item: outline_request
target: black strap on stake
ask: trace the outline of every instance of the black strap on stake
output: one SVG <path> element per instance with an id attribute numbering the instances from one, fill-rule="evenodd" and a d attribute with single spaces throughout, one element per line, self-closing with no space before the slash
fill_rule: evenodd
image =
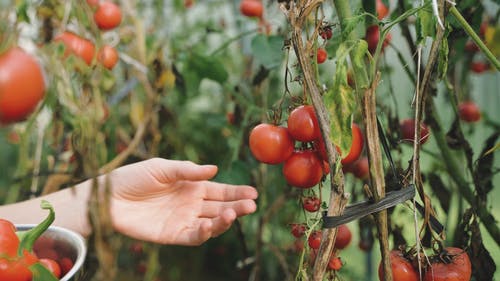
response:
<path id="1" fill-rule="evenodd" d="M 375 203 L 371 200 L 364 201 L 352 204 L 346 207 L 343 214 L 339 216 L 327 216 L 325 211 L 323 218 L 323 228 L 334 228 L 338 226 L 360 218 L 376 212 L 378 212 L 404 202 L 411 199 L 415 196 L 415 185 L 410 185 L 405 188 L 393 191 L 388 192 L 384 198 L 381 198 L 381 200 Z"/>

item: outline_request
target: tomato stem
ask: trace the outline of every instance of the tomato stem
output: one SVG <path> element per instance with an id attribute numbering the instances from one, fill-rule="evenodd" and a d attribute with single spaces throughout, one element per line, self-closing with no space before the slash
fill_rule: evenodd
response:
<path id="1" fill-rule="evenodd" d="M 48 201 L 42 200 L 41 204 L 41 208 L 49 211 L 48 217 L 35 227 L 27 231 L 23 232 L 19 234 L 21 239 L 20 244 L 18 250 L 18 256 L 23 256 L 24 249 L 31 253 L 31 251 L 35 242 L 49 227 L 55 219 L 55 213 L 52 206 Z"/>
<path id="2" fill-rule="evenodd" d="M 472 27 L 471 27 L 467 21 L 456 8 L 455 6 L 451 6 L 449 10 L 451 14 L 455 17 L 460 24 L 464 30 L 471 38 L 474 42 L 485 55 L 488 59 L 495 67 L 499 72 L 500 70 L 500 62 L 496 59 L 495 55 L 491 52 L 481 39 L 475 32 Z"/>

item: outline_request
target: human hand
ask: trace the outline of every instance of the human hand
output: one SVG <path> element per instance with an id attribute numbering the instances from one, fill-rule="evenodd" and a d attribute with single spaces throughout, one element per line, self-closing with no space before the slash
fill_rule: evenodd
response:
<path id="1" fill-rule="evenodd" d="M 217 172 L 217 167 L 212 165 L 200 165 L 187 161 L 178 161 L 155 158 L 119 168 L 110 173 L 111 187 L 111 215 L 114 228 L 121 233 L 136 239 L 164 244 L 191 245 L 199 245 L 211 238 L 219 235 L 228 230 L 236 218 L 252 213 L 257 209 L 254 200 L 258 195 L 256 190 L 249 186 L 225 184 L 209 181 Z"/>

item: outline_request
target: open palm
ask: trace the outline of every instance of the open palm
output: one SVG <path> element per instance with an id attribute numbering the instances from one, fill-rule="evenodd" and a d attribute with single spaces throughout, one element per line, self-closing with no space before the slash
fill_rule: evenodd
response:
<path id="1" fill-rule="evenodd" d="M 257 209 L 254 200 L 258 197 L 255 189 L 249 186 L 225 184 L 209 181 L 217 172 L 217 167 L 212 165 L 198 165 L 188 161 L 178 161 L 155 158 L 141 162 L 122 167 L 112 172 L 111 176 L 112 190 L 111 213 L 115 229 L 131 237 L 142 240 L 165 244 L 190 245 L 198 245 L 213 237 L 219 235 L 228 229 L 237 217 L 252 213 Z"/>

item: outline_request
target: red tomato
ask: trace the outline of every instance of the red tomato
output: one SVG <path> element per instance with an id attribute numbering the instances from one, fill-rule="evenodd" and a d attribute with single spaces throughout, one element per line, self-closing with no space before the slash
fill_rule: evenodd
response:
<path id="1" fill-rule="evenodd" d="M 60 266 L 55 260 L 46 258 L 43 258 L 39 260 L 40 264 L 41 264 L 49 270 L 55 277 L 60 278 L 61 276 L 61 268 Z"/>
<path id="2" fill-rule="evenodd" d="M 294 149 L 294 142 L 287 129 L 283 127 L 263 123 L 258 125 L 254 128 L 252 130 L 249 137 L 249 143 L 250 149 L 255 158 L 263 163 L 272 164 L 278 164 L 283 162 L 289 158 L 292 154 Z"/>
<path id="3" fill-rule="evenodd" d="M 67 257 L 63 257 L 58 261 L 61 269 L 61 275 L 63 276 L 67 274 L 72 268 L 74 264 L 72 260 L 71 259 Z"/>
<path id="4" fill-rule="evenodd" d="M 463 102 L 458 105 L 458 111 L 460 119 L 465 121 L 468 122 L 476 122 L 480 120 L 481 118 L 481 113 L 479 108 L 475 102 L 471 101 L 465 101 L 467 102 Z"/>
<path id="5" fill-rule="evenodd" d="M 294 237 L 299 238 L 303 236 L 306 230 L 307 229 L 305 224 L 301 224 L 296 223 L 292 224 L 291 225 L 291 232 Z"/>
<path id="6" fill-rule="evenodd" d="M 359 157 L 360 156 L 363 149 L 364 143 L 363 135 L 361 130 L 359 126 L 357 124 L 353 123 L 352 123 L 351 127 L 352 131 L 352 142 L 350 150 L 347 156 L 342 159 L 341 162 L 343 165 L 347 165 L 352 163 L 356 161 Z"/>
<path id="7" fill-rule="evenodd" d="M 475 53 L 479 51 L 480 50 L 478 46 L 472 41 L 467 41 L 465 45 L 464 50 L 468 52 Z"/>
<path id="8" fill-rule="evenodd" d="M 343 265 L 342 260 L 341 261 L 340 257 L 332 256 L 329 261 L 328 266 L 329 269 L 337 271 L 340 270 Z"/>
<path id="9" fill-rule="evenodd" d="M 28 115 L 32 113 L 44 96 L 45 92 L 45 84 L 43 72 L 41 67 L 35 59 L 20 48 L 14 47 L 0 55 L 0 123 L 7 124 L 19 121 L 26 119 Z"/>
<path id="10" fill-rule="evenodd" d="M 401 135 L 403 140 L 414 142 L 415 120 L 410 118 L 409 119 L 405 119 L 401 121 L 400 126 Z M 429 130 L 426 124 L 425 123 L 421 123 L 420 138 L 420 144 L 424 144 L 428 139 L 429 135 Z"/>
<path id="11" fill-rule="evenodd" d="M 442 262 L 440 261 L 432 263 L 431 267 L 427 268 L 427 270 L 424 276 L 424 281 L 469 281 L 471 277 L 471 263 L 468 254 L 463 250 L 459 248 L 451 247 L 446 247 L 445 251 L 451 260 L 449 263 Z"/>
<path id="12" fill-rule="evenodd" d="M 356 161 L 352 166 L 351 170 L 355 177 L 356 177 L 363 180 L 368 178 L 369 176 L 369 162 L 367 157 L 362 157 L 362 158 Z"/>
<path id="13" fill-rule="evenodd" d="M 379 41 L 380 33 L 379 26 L 377 25 L 372 25 L 367 28 L 365 38 L 368 44 L 368 49 L 370 53 L 374 54 Z M 390 34 L 387 34 L 387 35 L 382 46 L 382 51 L 384 50 L 386 46 L 390 43 L 391 39 L 392 38 Z"/>
<path id="14" fill-rule="evenodd" d="M 328 54 L 326 50 L 322 48 L 318 48 L 317 51 L 317 63 L 320 64 L 324 63 L 327 60 Z"/>
<path id="15" fill-rule="evenodd" d="M 11 256 L 16 256 L 18 248 L 20 242 L 18 237 L 15 233 L 16 229 L 13 223 L 9 221 L 4 219 L 0 219 L 0 256 L 4 255 Z"/>
<path id="16" fill-rule="evenodd" d="M 99 28 L 102 30 L 110 30 L 115 28 L 119 26 L 122 20 L 122 13 L 120 7 L 114 3 L 109 1 L 100 2 L 98 7 L 94 14 L 94 20 Z"/>
<path id="17" fill-rule="evenodd" d="M 352 239 L 352 234 L 350 230 L 347 225 L 339 225 L 337 229 L 337 234 L 335 243 L 334 247 L 337 249 L 343 249 L 347 247 L 350 243 Z"/>
<path id="18" fill-rule="evenodd" d="M 310 150 L 306 150 L 302 151 L 295 151 L 286 161 L 283 167 L 283 173 L 286 180 L 290 185 L 300 188 L 310 188 L 314 186 L 319 183 L 323 175 L 323 167 L 322 162 L 314 151 Z"/>
<path id="19" fill-rule="evenodd" d="M 389 9 L 388 8 L 382 1 L 383 0 L 376 0 L 376 11 L 378 19 L 381 20 L 386 17 L 389 13 Z"/>
<path id="20" fill-rule="evenodd" d="M 485 72 L 489 70 L 490 67 L 488 63 L 481 61 L 472 61 L 470 65 L 470 70 L 474 72 L 475 73 L 480 74 Z"/>
<path id="21" fill-rule="evenodd" d="M 305 142 L 313 141 L 320 138 L 320 130 L 319 125 L 313 106 L 309 105 L 301 105 L 293 110 L 290 114 L 287 121 L 288 130 L 291 135 L 295 140 Z"/>
<path id="22" fill-rule="evenodd" d="M 255 17 L 262 18 L 263 14 L 263 9 L 264 11 L 263 5 L 260 0 L 242 0 L 240 4 L 240 11 L 242 15 L 249 17 Z"/>
<path id="23" fill-rule="evenodd" d="M 393 277 L 393 281 L 418 281 L 419 279 L 418 274 L 415 270 L 410 261 L 405 258 L 400 251 L 396 250 L 392 250 L 390 254 L 391 269 Z M 379 280 L 384 280 L 384 276 L 383 272 L 382 263 L 380 263 L 378 268 L 378 272 Z"/>
<path id="24" fill-rule="evenodd" d="M 304 197 L 302 200 L 303 207 L 306 211 L 311 212 L 316 212 L 320 209 L 321 205 L 321 202 L 319 198 L 315 196 L 311 196 L 307 197 Z"/>
<path id="25" fill-rule="evenodd" d="M 332 28 L 329 26 L 325 26 L 320 29 L 320 35 L 324 40 L 328 40 L 332 38 L 333 34 Z"/>
<path id="26" fill-rule="evenodd" d="M 319 249 L 321 242 L 322 234 L 321 230 L 317 230 L 313 232 L 312 232 L 308 238 L 308 244 L 310 248 L 315 249 Z"/>
<path id="27" fill-rule="evenodd" d="M 99 51 L 98 56 L 98 61 L 105 67 L 110 70 L 114 68 L 119 59 L 119 57 L 118 53 L 114 47 L 108 45 L 104 45 Z"/>
<path id="28" fill-rule="evenodd" d="M 194 4 L 194 0 L 184 0 L 184 7 L 187 8 L 191 8 L 193 5 Z"/>
<path id="29" fill-rule="evenodd" d="M 83 38 L 73 33 L 66 31 L 55 37 L 54 42 L 61 42 L 66 46 L 65 56 L 72 54 L 83 59 L 89 66 L 94 58 L 95 52 L 95 47 L 93 43 L 89 40 Z"/>

